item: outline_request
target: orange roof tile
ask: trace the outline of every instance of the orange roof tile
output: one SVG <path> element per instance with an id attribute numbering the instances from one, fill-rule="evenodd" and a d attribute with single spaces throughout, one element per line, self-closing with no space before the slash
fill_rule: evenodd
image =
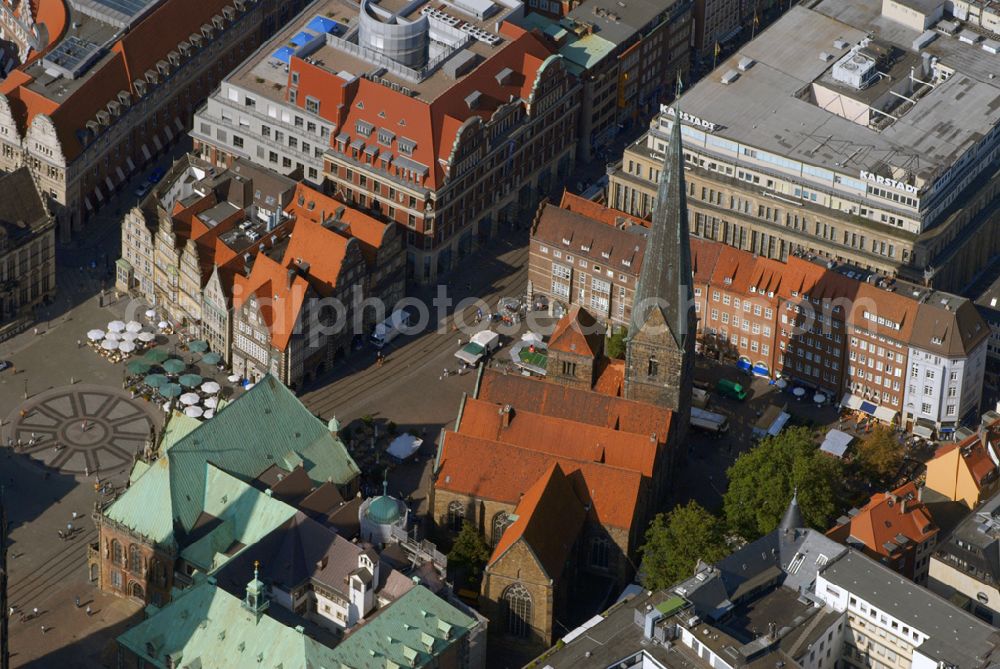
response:
<path id="1" fill-rule="evenodd" d="M 569 310 L 558 322 L 547 345 L 549 350 L 575 354 L 583 356 L 597 356 L 603 349 L 604 330 L 589 312 L 578 305 L 572 305 Z"/>
<path id="2" fill-rule="evenodd" d="M 576 496 L 571 484 L 557 463 L 552 463 L 541 477 L 527 489 L 515 509 L 517 519 L 504 532 L 489 560 L 490 565 L 496 562 L 518 541 L 523 541 L 536 557 L 549 578 L 558 579 L 564 569 L 586 516 L 583 504 Z"/>
<path id="3" fill-rule="evenodd" d="M 260 252 L 256 258 L 249 276 L 236 275 L 234 280 L 233 303 L 235 309 L 239 309 L 252 295 L 256 296 L 261 315 L 271 334 L 271 345 L 280 350 L 285 350 L 295 329 L 299 314 L 310 285 L 302 276 L 295 274 L 289 282 L 289 270 Z"/>
<path id="4" fill-rule="evenodd" d="M 660 446 L 647 435 L 623 432 L 604 427 L 584 424 L 572 420 L 541 415 L 518 406 L 511 407 L 510 413 L 505 414 L 505 405 L 469 398 L 464 405 L 458 431 L 465 435 L 512 444 L 527 449 L 576 460 L 602 463 L 638 472 L 652 478 Z"/>
<path id="5" fill-rule="evenodd" d="M 668 409 L 649 404 L 556 384 L 515 374 L 505 374 L 488 368 L 484 372 L 477 397 L 491 402 L 516 406 L 529 406 L 536 412 L 544 415 L 565 418 L 592 425 L 605 426 L 617 430 L 645 435 L 657 435 L 658 441 L 665 442 L 669 431 L 672 412 Z"/>
<path id="6" fill-rule="evenodd" d="M 643 487 L 643 476 L 637 472 L 597 463 L 591 463 L 558 457 L 500 442 L 483 439 L 448 431 L 444 436 L 435 486 L 439 489 L 515 505 L 522 495 L 552 463 L 557 463 L 570 479 L 580 500 L 593 503 L 589 515 L 593 521 L 609 526 L 632 529 Z"/>
<path id="7" fill-rule="evenodd" d="M 910 482 L 890 493 L 878 493 L 872 496 L 870 501 L 847 524 L 833 528 L 827 534 L 839 540 L 853 539 L 862 543 L 871 551 L 886 557 L 891 554 L 886 545 L 899 544 L 897 537 L 901 535 L 916 543 L 922 543 L 939 531 L 933 522 L 927 509 L 919 499 L 916 484 Z"/>
<path id="8" fill-rule="evenodd" d="M 614 209 L 564 190 L 559 207 L 587 217 L 616 227 L 623 221 L 648 227 L 650 223 L 642 218 L 630 215 L 622 211 Z"/>
<path id="9" fill-rule="evenodd" d="M 593 392 L 614 397 L 622 397 L 624 389 L 624 381 L 625 373 L 623 360 L 605 358 L 600 359 L 596 364 L 597 368 L 597 377 L 594 383 Z"/>
<path id="10" fill-rule="evenodd" d="M 388 229 L 388 225 L 363 212 L 348 205 L 332 197 L 319 192 L 300 181 L 297 185 L 292 199 L 285 211 L 293 215 L 296 219 L 303 218 L 318 224 L 335 217 L 340 212 L 338 221 L 347 226 L 345 234 L 357 238 L 368 263 L 374 263 L 376 250 L 381 247 Z"/>

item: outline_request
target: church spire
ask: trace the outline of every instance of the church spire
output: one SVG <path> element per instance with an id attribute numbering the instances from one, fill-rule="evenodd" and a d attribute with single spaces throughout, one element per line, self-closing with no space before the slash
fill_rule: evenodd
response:
<path id="1" fill-rule="evenodd" d="M 637 333 L 646 322 L 654 309 L 660 308 L 676 344 L 683 348 L 685 340 L 690 334 L 690 312 L 693 307 L 692 270 L 686 198 L 679 104 L 675 101 L 672 127 L 669 142 L 664 153 L 664 160 L 659 179 L 655 204 L 640 275 L 634 297 L 629 334 Z"/>
<path id="2" fill-rule="evenodd" d="M 793 532 L 798 529 L 805 527 L 805 523 L 798 503 L 797 494 L 797 486 L 793 492 L 793 496 L 789 504 L 779 525 L 779 530 L 783 533 Z"/>

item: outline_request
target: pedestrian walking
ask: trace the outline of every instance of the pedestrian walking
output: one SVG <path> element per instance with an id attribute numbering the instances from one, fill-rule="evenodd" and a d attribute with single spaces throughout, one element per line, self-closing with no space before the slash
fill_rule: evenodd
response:
<path id="1" fill-rule="evenodd" d="M 41 626 L 41 631 L 43 635 L 46 634 L 47 630 L 46 626 L 44 624 L 42 625 Z"/>
<path id="2" fill-rule="evenodd" d="M 81 604 L 81 601 L 79 596 L 76 596 L 75 599 L 75 604 L 76 608 L 80 608 Z"/>
<path id="3" fill-rule="evenodd" d="M 38 609 L 37 607 L 33 607 L 32 612 L 32 616 L 33 618 L 38 616 Z"/>
<path id="4" fill-rule="evenodd" d="M 37 327 L 35 327 L 33 333 L 34 331 L 34 335 L 38 335 L 39 332 Z"/>
<path id="5" fill-rule="evenodd" d="M 92 612 L 92 610 L 91 606 L 87 606 L 86 609 L 86 614 L 88 617 L 91 616 Z"/>

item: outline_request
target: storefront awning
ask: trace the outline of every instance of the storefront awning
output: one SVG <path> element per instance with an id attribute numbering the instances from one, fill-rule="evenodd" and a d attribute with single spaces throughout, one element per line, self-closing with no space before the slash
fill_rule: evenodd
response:
<path id="1" fill-rule="evenodd" d="M 913 425 L 912 433 L 923 438 L 929 439 L 933 439 L 933 430 L 926 426 L 917 424 Z"/>
<path id="2" fill-rule="evenodd" d="M 890 423 L 894 421 L 898 412 L 888 407 L 882 406 L 878 406 L 873 414 L 875 418 L 884 423 Z"/>

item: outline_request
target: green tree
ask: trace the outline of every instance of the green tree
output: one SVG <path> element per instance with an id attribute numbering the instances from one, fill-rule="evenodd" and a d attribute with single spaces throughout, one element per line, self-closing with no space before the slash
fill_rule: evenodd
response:
<path id="1" fill-rule="evenodd" d="M 489 548 L 479 533 L 474 523 L 465 521 L 448 555 L 449 566 L 458 566 L 467 567 L 473 576 L 478 576 L 490 555 Z"/>
<path id="2" fill-rule="evenodd" d="M 623 358 L 625 354 L 625 342 L 628 332 L 627 328 L 623 326 L 616 329 L 610 337 L 606 338 L 605 351 L 607 357 L 619 359 Z"/>
<path id="3" fill-rule="evenodd" d="M 773 530 L 778 524 L 793 494 L 793 489 L 797 488 L 799 504 L 806 524 L 823 530 L 838 508 L 837 489 L 842 473 L 841 462 L 819 451 L 809 430 L 801 426 L 787 429 L 776 437 L 765 438 L 756 447 L 741 455 L 727 471 L 729 485 L 724 497 L 724 512 L 730 529 L 747 540 L 753 540 Z"/>
<path id="4" fill-rule="evenodd" d="M 667 514 L 658 514 L 648 528 L 645 535 L 646 542 L 641 550 L 643 557 L 643 585 L 648 589 L 662 589 L 692 575 L 699 559 L 707 563 L 717 562 L 729 553 L 725 539 L 725 527 L 723 522 L 693 500 L 686 505 L 676 507 Z"/>
<path id="5" fill-rule="evenodd" d="M 870 435 L 857 446 L 857 460 L 865 474 L 882 481 L 886 481 L 897 474 L 903 462 L 904 451 L 902 445 L 894 436 L 891 430 L 882 426 L 876 426 Z"/>

